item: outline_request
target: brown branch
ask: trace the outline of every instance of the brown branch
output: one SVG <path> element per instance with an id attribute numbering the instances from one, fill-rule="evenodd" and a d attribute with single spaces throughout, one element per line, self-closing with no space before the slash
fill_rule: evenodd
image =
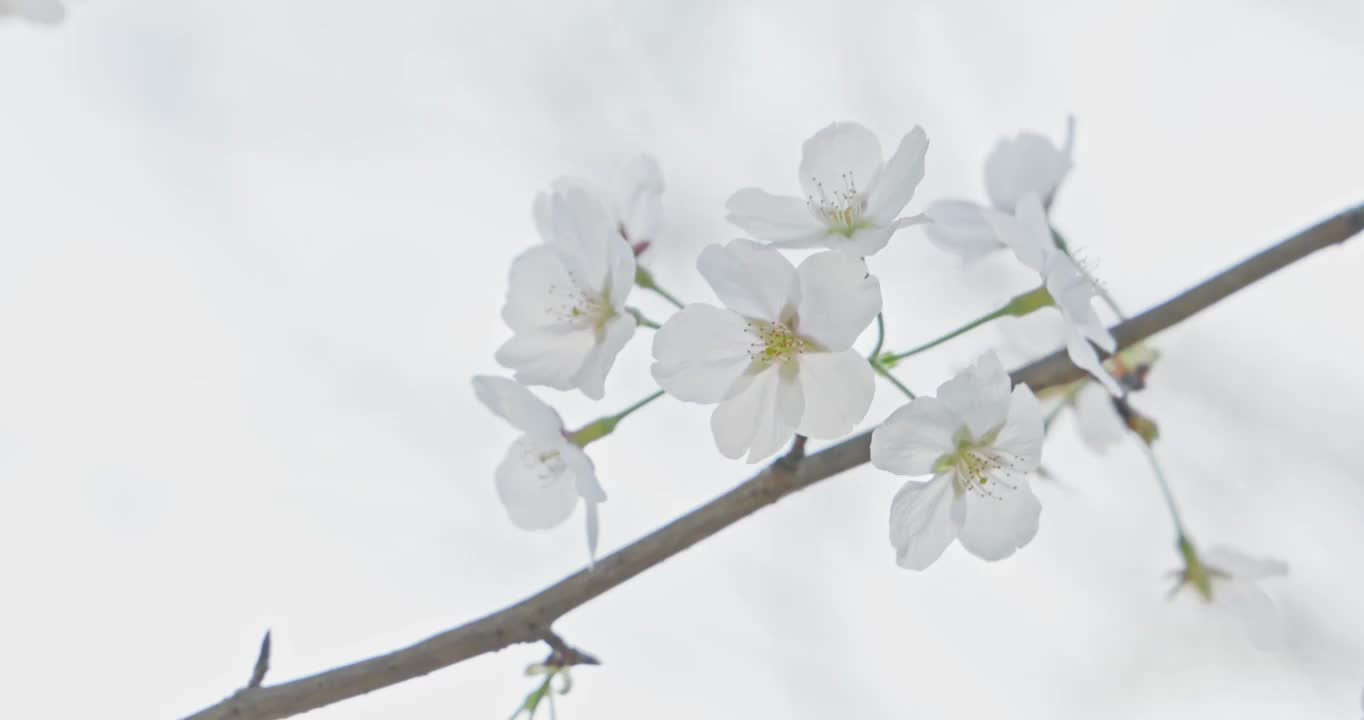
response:
<path id="1" fill-rule="evenodd" d="M 803 443 L 790 454 L 730 491 L 597 562 L 594 569 L 577 572 L 519 603 L 396 651 L 278 685 L 243 689 L 217 704 L 192 715 L 185 720 L 272 720 L 288 717 L 398 683 L 510 645 L 555 638 L 549 627 L 561 616 L 781 498 L 868 461 L 870 432 L 865 432 L 803 457 Z M 1129 346 L 1182 321 L 1268 275 L 1320 249 L 1342 242 L 1364 229 L 1363 204 L 1332 217 L 1207 280 L 1164 303 L 1112 328 L 1120 346 Z M 1013 381 L 1039 389 L 1067 383 L 1083 376 L 1060 351 L 1011 373 Z"/>

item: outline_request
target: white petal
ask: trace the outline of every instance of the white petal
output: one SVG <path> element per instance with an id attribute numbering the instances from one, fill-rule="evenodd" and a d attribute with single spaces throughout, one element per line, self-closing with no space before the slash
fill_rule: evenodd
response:
<path id="1" fill-rule="evenodd" d="M 613 201 L 615 218 L 627 241 L 631 243 L 654 240 L 662 219 L 661 195 L 664 191 L 664 183 L 657 161 L 650 155 L 642 154 L 633 158 L 623 166 L 617 175 L 614 185 Z"/>
<path id="2" fill-rule="evenodd" d="M 992 450 L 1009 456 L 1008 468 L 1014 473 L 1024 475 L 1037 469 L 1040 464 L 1044 437 L 1043 418 L 1038 401 L 1028 385 L 1020 385 L 1013 388 L 1010 399 L 1007 418 L 992 444 Z"/>
<path id="3" fill-rule="evenodd" d="M 600 522 L 599 517 L 599 504 L 585 499 L 584 503 L 585 511 L 585 523 L 586 537 L 589 553 L 589 567 L 595 563 L 599 539 Z"/>
<path id="4" fill-rule="evenodd" d="M 1021 365 L 1049 355 L 1065 345 L 1069 330 L 1067 322 L 1055 307 L 1045 307 L 1023 316 L 1008 316 L 998 319 L 996 326 L 1002 339 L 1000 354 L 1003 360 L 1011 365 Z"/>
<path id="5" fill-rule="evenodd" d="M 1288 565 L 1283 561 L 1276 558 L 1251 556 L 1235 548 L 1224 545 L 1213 545 L 1202 553 L 1202 559 L 1206 564 L 1229 574 L 1233 577 L 1248 580 L 1256 580 L 1271 577 L 1287 575 L 1289 571 Z"/>
<path id="6" fill-rule="evenodd" d="M 516 257 L 511 265 L 507 297 L 502 313 L 503 320 L 515 331 L 566 326 L 563 308 L 578 305 L 584 297 L 573 280 L 558 250 L 549 246 L 537 246 Z"/>
<path id="7" fill-rule="evenodd" d="M 736 313 L 705 304 L 692 304 L 671 316 L 655 334 L 652 349 L 654 359 L 652 375 L 662 388 L 678 399 L 690 402 L 713 403 L 725 400 L 733 394 L 736 384 L 752 363 L 750 352 L 755 339 L 748 331 L 748 323 Z"/>
<path id="8" fill-rule="evenodd" d="M 604 298 L 617 312 L 624 311 L 629 296 L 635 284 L 637 263 L 633 250 L 622 238 L 612 238 L 607 247 L 608 269 L 607 289 Z"/>
<path id="9" fill-rule="evenodd" d="M 578 287 L 588 293 L 599 294 L 608 286 L 613 256 L 612 243 L 626 243 L 612 225 L 599 200 L 583 187 L 562 187 L 553 194 L 551 208 L 551 237 L 546 241 L 560 251 L 561 258 Z"/>
<path id="10" fill-rule="evenodd" d="M 558 413 L 520 384 L 505 378 L 482 375 L 473 377 L 473 384 L 477 398 L 495 414 L 504 419 L 515 428 L 529 435 L 542 436 L 554 436 L 563 433 L 563 423 Z"/>
<path id="11" fill-rule="evenodd" d="M 950 476 L 940 475 L 927 482 L 906 482 L 893 498 L 890 509 L 889 536 L 897 556 L 897 564 L 907 569 L 924 570 L 938 559 L 958 533 L 950 511 L 955 500 Z"/>
<path id="12" fill-rule="evenodd" d="M 865 262 L 858 257 L 832 251 L 813 255 L 805 259 L 797 269 L 799 284 L 796 331 L 801 335 L 814 340 L 827 350 L 836 351 L 847 350 L 881 310 L 882 300 L 879 281 L 868 274 Z"/>
<path id="13" fill-rule="evenodd" d="M 810 353 L 799 356 L 799 381 L 803 390 L 804 407 L 797 433 L 808 437 L 823 438 L 837 438 L 846 434 L 865 417 L 874 394 L 873 370 L 866 359 L 853 350 L 834 353 Z"/>
<path id="14" fill-rule="evenodd" d="M 1048 260 L 1059 253 L 1052 238 L 1050 228 L 1037 196 L 1028 193 L 1019 200 L 1016 213 L 1012 216 L 996 210 L 982 209 L 982 215 L 993 230 L 998 240 L 1011 249 L 1021 263 L 1040 273 L 1046 274 Z"/>
<path id="15" fill-rule="evenodd" d="M 630 314 L 620 314 L 608 321 L 602 338 L 592 347 L 574 377 L 574 383 L 589 399 L 600 400 L 604 395 L 604 381 L 617 356 L 632 336 L 636 328 L 637 320 Z"/>
<path id="16" fill-rule="evenodd" d="M 1012 211 L 1020 197 L 1027 193 L 1032 193 L 1042 198 L 1049 198 L 1071 168 L 1071 160 L 1068 151 L 1056 148 L 1048 138 L 1034 133 L 1023 133 L 1011 139 L 1000 139 L 987 159 L 985 173 L 986 188 L 992 204 L 998 209 Z"/>
<path id="17" fill-rule="evenodd" d="M 745 239 L 736 239 L 723 246 L 713 245 L 706 247 L 699 256 L 697 265 L 700 272 L 726 307 L 748 318 L 769 321 L 779 321 L 786 310 L 794 310 L 799 300 L 799 288 L 796 270 L 780 252 Z"/>
<path id="18" fill-rule="evenodd" d="M 893 234 L 900 227 L 895 225 L 862 227 L 856 230 L 851 238 L 845 238 L 841 235 L 833 234 L 828 235 L 824 244 L 854 257 L 865 257 L 873 255 L 885 248 Z"/>
<path id="19" fill-rule="evenodd" d="M 1044 277 L 1046 287 L 1066 321 L 1101 348 L 1110 353 L 1116 349 L 1116 343 L 1094 309 L 1093 303 L 1099 296 L 1099 291 L 1091 278 L 1069 257 L 1061 253 L 1057 253 L 1047 259 Z"/>
<path id="20" fill-rule="evenodd" d="M 902 475 L 922 475 L 932 473 L 935 464 L 943 456 L 955 450 L 955 433 L 964 423 L 939 398 L 920 396 L 898 409 L 873 431 L 870 444 L 870 458 L 873 465 L 883 470 Z"/>
<path id="21" fill-rule="evenodd" d="M 876 184 L 881 170 L 883 155 L 879 141 L 872 132 L 860 124 L 848 122 L 836 122 L 822 129 L 803 143 L 799 178 L 807 196 L 817 199 L 855 188 L 859 192 L 865 192 Z"/>
<path id="22" fill-rule="evenodd" d="M 570 390 L 577 386 L 577 374 L 596 345 L 592 329 L 560 329 L 531 330 L 518 333 L 501 346 L 495 354 L 496 362 L 516 372 L 517 382 L 532 385 L 544 385 L 562 390 Z"/>
<path id="23" fill-rule="evenodd" d="M 1098 453 L 1104 453 L 1123 439 L 1126 433 L 1126 427 L 1115 408 L 1110 394 L 1098 386 L 1087 383 L 1076 395 L 1073 406 L 1076 429 L 1082 440 L 1090 449 Z"/>
<path id="24" fill-rule="evenodd" d="M 1214 580 L 1213 601 L 1230 609 L 1238 618 L 1254 646 L 1261 650 L 1273 650 L 1281 647 L 1286 640 L 1286 630 L 1283 620 L 1269 595 L 1253 583 L 1233 581 L 1218 583 Z"/>
<path id="25" fill-rule="evenodd" d="M 958 417 L 966 424 L 974 438 L 978 439 L 1003 424 L 1008 414 L 1010 405 L 1010 380 L 994 352 L 986 352 L 971 366 L 940 386 L 936 396 Z"/>
<path id="26" fill-rule="evenodd" d="M 711 418 L 712 431 L 718 447 L 726 457 L 737 459 L 748 451 L 748 463 L 756 462 L 775 452 L 793 437 L 803 411 L 804 401 L 799 384 L 792 378 L 785 378 L 780 367 L 774 366 L 760 373 L 741 392 L 718 405 Z"/>
<path id="27" fill-rule="evenodd" d="M 557 442 L 546 442 L 525 435 L 514 443 L 497 469 L 495 478 L 497 492 L 513 524 L 523 529 L 536 530 L 551 528 L 563 522 L 572 512 L 579 497 L 573 472 L 569 472 L 564 451 L 574 448 L 561 440 Z"/>
<path id="28" fill-rule="evenodd" d="M 958 538 L 964 548 L 976 556 L 988 561 L 996 561 L 1009 556 L 1032 540 L 1037 534 L 1041 505 L 1024 477 L 1011 488 L 1001 485 L 991 487 L 988 482 L 984 492 L 972 490 L 965 494 L 965 512 Z"/>
<path id="29" fill-rule="evenodd" d="M 1093 346 L 1079 331 L 1071 326 L 1066 346 L 1067 353 L 1073 364 L 1101 382 L 1108 391 L 1114 396 L 1120 396 L 1124 393 L 1121 387 L 1104 366 Z"/>
<path id="30" fill-rule="evenodd" d="M 941 250 L 958 255 L 966 261 L 973 261 L 1003 247 L 994 230 L 982 214 L 983 208 L 975 203 L 958 200 L 943 200 L 931 204 L 925 213 L 932 221 L 925 225 L 925 231 L 931 242 Z"/>
<path id="31" fill-rule="evenodd" d="M 786 247 L 815 247 L 822 244 L 828 229 L 812 214 L 806 201 L 795 197 L 775 196 L 756 188 L 745 188 L 736 192 L 726 203 L 727 219 L 760 241 L 777 244 Z"/>
<path id="32" fill-rule="evenodd" d="M 893 222 L 910 201 L 925 172 L 925 158 L 928 146 L 928 139 L 923 129 L 917 125 L 903 137 L 896 152 L 885 165 L 874 187 L 870 189 L 867 198 L 867 215 L 879 224 L 886 225 Z"/>

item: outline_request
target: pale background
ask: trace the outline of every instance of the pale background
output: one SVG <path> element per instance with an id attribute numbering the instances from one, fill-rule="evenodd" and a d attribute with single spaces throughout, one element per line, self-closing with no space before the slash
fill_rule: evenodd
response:
<path id="1" fill-rule="evenodd" d="M 847 4 L 420 2 L 89 0 L 56 29 L 0 21 L 0 717 L 172 718 L 213 702 L 245 682 L 262 631 L 275 630 L 274 680 L 287 679 L 403 645 L 511 602 L 578 568 L 585 559 L 580 516 L 543 535 L 514 530 L 494 496 L 491 473 L 513 433 L 474 402 L 469 376 L 493 371 L 508 261 L 532 242 L 531 195 L 561 172 L 602 179 L 635 151 L 654 152 L 666 173 L 668 226 L 648 261 L 662 281 L 687 298 L 710 299 L 692 268 L 701 246 L 732 237 L 721 204 L 740 185 L 794 190 L 800 140 L 835 118 L 865 122 L 890 146 L 916 122 L 930 134 L 929 174 L 912 209 L 943 195 L 983 197 L 980 165 L 995 137 L 1030 127 L 1059 137 L 1067 112 L 1078 116 L 1077 166 L 1056 207 L 1056 221 L 1125 304 L 1142 309 L 1289 233 L 1364 199 L 1364 4 L 1359 2 L 921 3 Z M 898 569 L 885 536 L 887 504 L 901 480 L 865 467 L 786 500 L 570 614 L 557 627 L 607 664 L 580 672 L 561 718 L 1357 718 L 1364 677 L 1364 382 L 1358 374 L 1364 241 L 1314 257 L 1159 338 L 1166 357 L 1138 405 L 1161 421 L 1163 454 L 1196 537 L 1288 559 L 1294 574 L 1270 585 L 1291 636 L 1278 652 L 1257 651 L 1231 618 L 1164 598 L 1175 559 L 1168 519 L 1136 447 L 1093 457 L 1063 422 L 1045 459 L 1067 486 L 1044 486 L 1041 534 L 1012 560 L 988 565 L 955 548 L 922 575 Z M 750 469 L 715 453 L 703 408 L 663 400 L 591 450 L 611 500 L 602 508 L 606 551 L 735 485 Z M 988 310 L 1016 277 L 1001 258 L 966 273 L 911 229 L 872 261 L 885 286 L 892 347 L 906 347 Z M 315 713 L 316 718 L 506 718 L 532 684 L 519 673 L 545 650 L 524 645 Z M 649 392 L 647 332 L 622 354 L 602 404 L 544 391 L 575 426 Z M 905 381 L 926 392 L 998 334 L 984 329 L 945 352 L 904 366 Z M 867 425 L 901 402 L 882 386 Z"/>

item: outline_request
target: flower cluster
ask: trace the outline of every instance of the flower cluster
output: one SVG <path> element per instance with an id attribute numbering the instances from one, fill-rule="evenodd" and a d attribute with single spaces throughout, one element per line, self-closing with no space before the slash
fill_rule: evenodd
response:
<path id="1" fill-rule="evenodd" d="M 1042 445 L 1058 412 L 1072 410 L 1084 441 L 1101 452 L 1130 434 L 1143 441 L 1170 508 L 1186 567 L 1179 579 L 1204 599 L 1252 596 L 1243 582 L 1282 571 L 1216 549 L 1200 557 L 1184 526 L 1151 447 L 1157 438 L 1155 422 L 1133 409 L 1129 395 L 1142 389 L 1158 353 L 1141 345 L 1121 349 L 1100 315 L 1101 303 L 1123 318 L 1109 295 L 1053 228 L 1048 212 L 1073 163 L 1073 122 L 1061 148 L 1039 134 L 1025 133 L 999 142 L 986 160 L 987 205 L 961 200 L 936 201 L 921 215 L 906 212 L 925 173 L 928 137 L 918 126 L 905 133 L 888 160 L 876 135 L 860 124 L 839 121 L 822 128 L 803 144 L 796 174 L 800 195 L 780 195 L 749 187 L 734 192 L 726 203 L 727 219 L 746 236 L 703 248 L 695 265 L 716 301 L 684 303 L 665 291 L 637 259 L 659 238 L 663 182 L 657 162 L 646 155 L 633 159 L 604 191 L 578 179 L 560 179 L 534 200 L 533 215 L 541 242 L 513 260 L 503 317 L 512 334 L 495 356 L 516 380 L 481 375 L 473 382 L 480 401 L 522 433 L 496 471 L 496 489 L 514 525 L 533 531 L 557 526 L 584 503 L 590 556 L 596 556 L 599 505 L 606 499 L 584 446 L 612 432 L 622 419 L 664 393 L 681 402 L 713 405 L 709 422 L 716 447 L 725 457 L 759 463 L 795 440 L 843 438 L 867 418 L 879 374 L 910 398 L 871 432 L 870 463 L 883 471 L 910 477 L 889 502 L 889 539 L 899 566 L 920 571 L 935 563 L 955 540 L 976 558 L 998 562 L 1023 548 L 1037 535 L 1042 506 L 1030 483 L 1042 469 Z M 932 244 L 969 260 L 1003 249 L 1038 277 L 1036 289 L 934 341 L 897 353 L 883 352 L 882 285 L 870 266 L 899 230 L 921 224 Z M 1029 357 L 1061 348 L 1089 378 L 1035 394 L 1027 385 L 1015 385 L 995 352 L 985 353 L 929 396 L 916 396 L 893 373 L 900 361 L 1002 317 L 1016 336 L 1046 344 Z M 643 328 L 653 330 L 651 375 L 660 392 L 574 431 L 525 387 L 538 385 L 602 400 L 616 355 Z M 655 292 L 676 308 L 660 325 L 627 304 L 635 290 Z M 876 347 L 867 355 L 853 347 L 875 322 Z"/>

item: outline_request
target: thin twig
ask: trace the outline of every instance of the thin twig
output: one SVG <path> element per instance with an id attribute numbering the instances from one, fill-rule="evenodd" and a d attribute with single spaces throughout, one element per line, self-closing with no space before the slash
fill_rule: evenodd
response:
<path id="1" fill-rule="evenodd" d="M 269 664 L 271 649 L 271 631 L 268 629 L 263 638 L 253 670 L 247 686 L 248 689 L 260 687 L 269 668 Z"/>
<path id="2" fill-rule="evenodd" d="M 870 432 L 864 432 L 802 458 L 794 472 L 778 462 L 726 493 L 599 561 L 594 569 L 580 571 L 512 606 L 402 649 L 278 685 L 247 689 L 190 716 L 186 720 L 278 720 L 408 680 L 488 652 L 545 638 L 551 624 L 561 616 L 781 498 L 869 461 Z M 1343 242 L 1364 228 L 1364 205 L 1341 213 L 1282 242 L 1209 279 L 1166 302 L 1113 328 L 1119 347 L 1129 346 L 1184 320 L 1258 280 L 1322 248 Z M 1064 351 L 1059 351 L 1012 373 L 1012 382 L 1028 384 L 1035 391 L 1080 379 L 1084 373 L 1070 363 Z"/>

